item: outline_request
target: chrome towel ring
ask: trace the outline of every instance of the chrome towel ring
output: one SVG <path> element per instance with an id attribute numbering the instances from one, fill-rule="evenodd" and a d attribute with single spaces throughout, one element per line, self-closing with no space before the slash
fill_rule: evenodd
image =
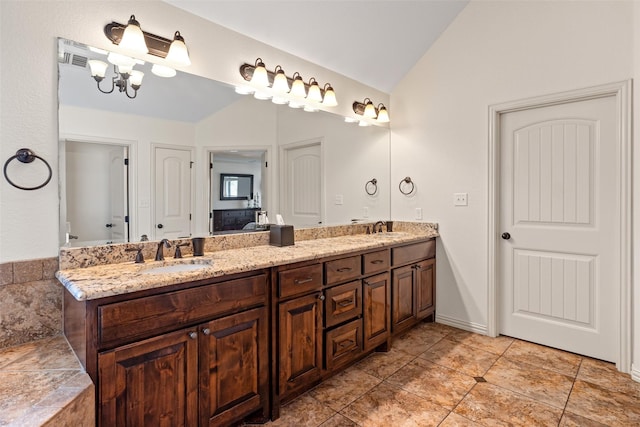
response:
<path id="1" fill-rule="evenodd" d="M 400 181 L 399 186 L 399 190 L 402 194 L 406 195 L 410 195 L 414 191 L 415 187 L 414 183 L 410 177 L 406 177 Z M 403 187 L 403 183 L 406 184 L 405 187 L 409 185 L 410 183 L 410 187 L 407 192 Z"/>
<path id="2" fill-rule="evenodd" d="M 376 194 L 378 190 L 377 184 L 377 180 L 378 179 L 374 178 L 366 182 L 365 186 L 365 190 L 368 195 L 372 196 Z"/>
<path id="3" fill-rule="evenodd" d="M 27 148 L 23 148 L 18 150 L 14 156 L 12 156 L 5 162 L 3 170 L 4 176 L 7 181 L 13 186 L 19 189 L 24 190 L 36 190 L 42 188 L 48 184 L 52 177 L 52 170 L 50 166 L 47 161 L 43 158 L 35 154 L 34 152 Z M 22 163 L 32 163 L 35 159 L 39 159 L 45 164 L 48 169 L 49 174 L 45 182 L 37 186 L 31 187 L 27 187 L 21 186 L 15 183 L 8 177 L 7 172 L 7 168 L 10 162 L 15 159 Z"/>

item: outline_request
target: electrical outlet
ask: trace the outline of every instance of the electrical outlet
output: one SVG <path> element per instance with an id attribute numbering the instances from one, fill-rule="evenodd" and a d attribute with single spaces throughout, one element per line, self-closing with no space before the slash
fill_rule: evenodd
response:
<path id="1" fill-rule="evenodd" d="M 363 218 L 368 218 L 369 216 L 369 208 L 367 207 L 363 207 L 363 209 L 362 214 Z"/>
<path id="2" fill-rule="evenodd" d="M 466 206 L 468 205 L 467 196 L 468 198 L 468 193 L 455 193 L 453 194 L 454 202 L 454 206 Z"/>
<path id="3" fill-rule="evenodd" d="M 335 195 L 335 202 L 334 200 L 335 205 L 343 205 L 344 199 L 343 200 L 343 195 Z"/>
<path id="4" fill-rule="evenodd" d="M 416 208 L 415 213 L 415 219 L 418 220 L 422 220 L 423 215 L 422 210 L 422 208 Z"/>

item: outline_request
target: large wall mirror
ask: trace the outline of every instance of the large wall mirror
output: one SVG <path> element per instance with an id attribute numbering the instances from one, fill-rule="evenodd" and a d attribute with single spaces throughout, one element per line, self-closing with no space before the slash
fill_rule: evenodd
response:
<path id="1" fill-rule="evenodd" d="M 59 123 L 61 195 L 60 219 L 61 245 L 75 246 L 215 234 L 214 212 L 258 210 L 272 217 L 281 213 L 286 223 L 299 227 L 348 223 L 353 219 L 372 220 L 387 219 L 390 213 L 389 156 L 389 129 L 374 126 L 362 127 L 344 122 L 342 117 L 324 112 L 310 113 L 237 94 L 229 85 L 181 72 L 172 77 L 161 77 L 151 72 L 152 64 L 138 61 L 133 68 L 145 74 L 138 91 L 121 92 L 117 85 L 110 94 L 115 67 L 110 65 L 103 81 L 98 84 L 91 76 L 87 61 L 96 59 L 106 62 L 108 53 L 74 41 L 59 39 Z M 233 200 L 220 197 L 220 177 L 224 174 L 254 175 L 252 197 Z M 374 195 L 366 194 L 365 183 L 373 178 L 378 180 L 378 189 Z M 339 103 L 354 101 L 339 98 Z"/>

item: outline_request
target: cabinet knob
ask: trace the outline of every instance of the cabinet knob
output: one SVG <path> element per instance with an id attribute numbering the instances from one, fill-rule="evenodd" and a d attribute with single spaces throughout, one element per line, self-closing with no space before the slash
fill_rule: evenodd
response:
<path id="1" fill-rule="evenodd" d="M 202 333 L 205 335 L 210 335 L 210 329 L 208 328 L 204 328 L 203 330 L 202 328 Z"/>
<path id="2" fill-rule="evenodd" d="M 188 333 L 190 339 L 196 339 L 198 335 L 197 334 L 196 332 L 192 331 L 193 332 L 189 332 L 189 335 Z"/>
<path id="3" fill-rule="evenodd" d="M 322 301 L 326 300 L 325 299 L 325 296 L 321 294 L 322 295 L 319 295 L 318 299 Z"/>

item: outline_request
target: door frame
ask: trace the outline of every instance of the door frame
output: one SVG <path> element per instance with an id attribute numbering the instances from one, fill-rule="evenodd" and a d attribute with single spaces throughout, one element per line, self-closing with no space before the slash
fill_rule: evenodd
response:
<path id="1" fill-rule="evenodd" d="M 499 331 L 498 300 L 500 261 L 498 247 L 499 234 L 500 168 L 501 116 L 507 113 L 574 102 L 614 96 L 617 104 L 616 121 L 617 137 L 620 150 L 618 161 L 617 179 L 620 187 L 618 196 L 620 203 L 616 208 L 620 226 L 619 232 L 620 252 L 619 266 L 620 272 L 620 298 L 618 302 L 619 312 L 618 324 L 619 344 L 616 366 L 619 371 L 627 373 L 631 371 L 631 333 L 632 301 L 631 297 L 632 281 L 632 238 L 631 233 L 632 203 L 631 112 L 631 98 L 632 84 L 631 79 L 587 88 L 518 100 L 489 106 L 488 199 L 488 258 L 487 336 L 496 337 Z"/>
<path id="2" fill-rule="evenodd" d="M 157 240 L 156 233 L 156 226 L 157 222 L 156 213 L 156 169 L 155 165 L 156 159 L 156 149 L 158 148 L 188 151 L 190 152 L 191 165 L 190 170 L 190 207 L 191 217 L 189 234 L 193 235 L 197 218 L 194 218 L 195 214 L 195 166 L 195 147 L 191 146 L 186 146 L 174 144 L 165 144 L 152 142 L 150 145 L 150 202 L 151 209 L 150 214 L 151 221 L 150 226 L 150 233 L 149 238 L 152 240 Z"/>

